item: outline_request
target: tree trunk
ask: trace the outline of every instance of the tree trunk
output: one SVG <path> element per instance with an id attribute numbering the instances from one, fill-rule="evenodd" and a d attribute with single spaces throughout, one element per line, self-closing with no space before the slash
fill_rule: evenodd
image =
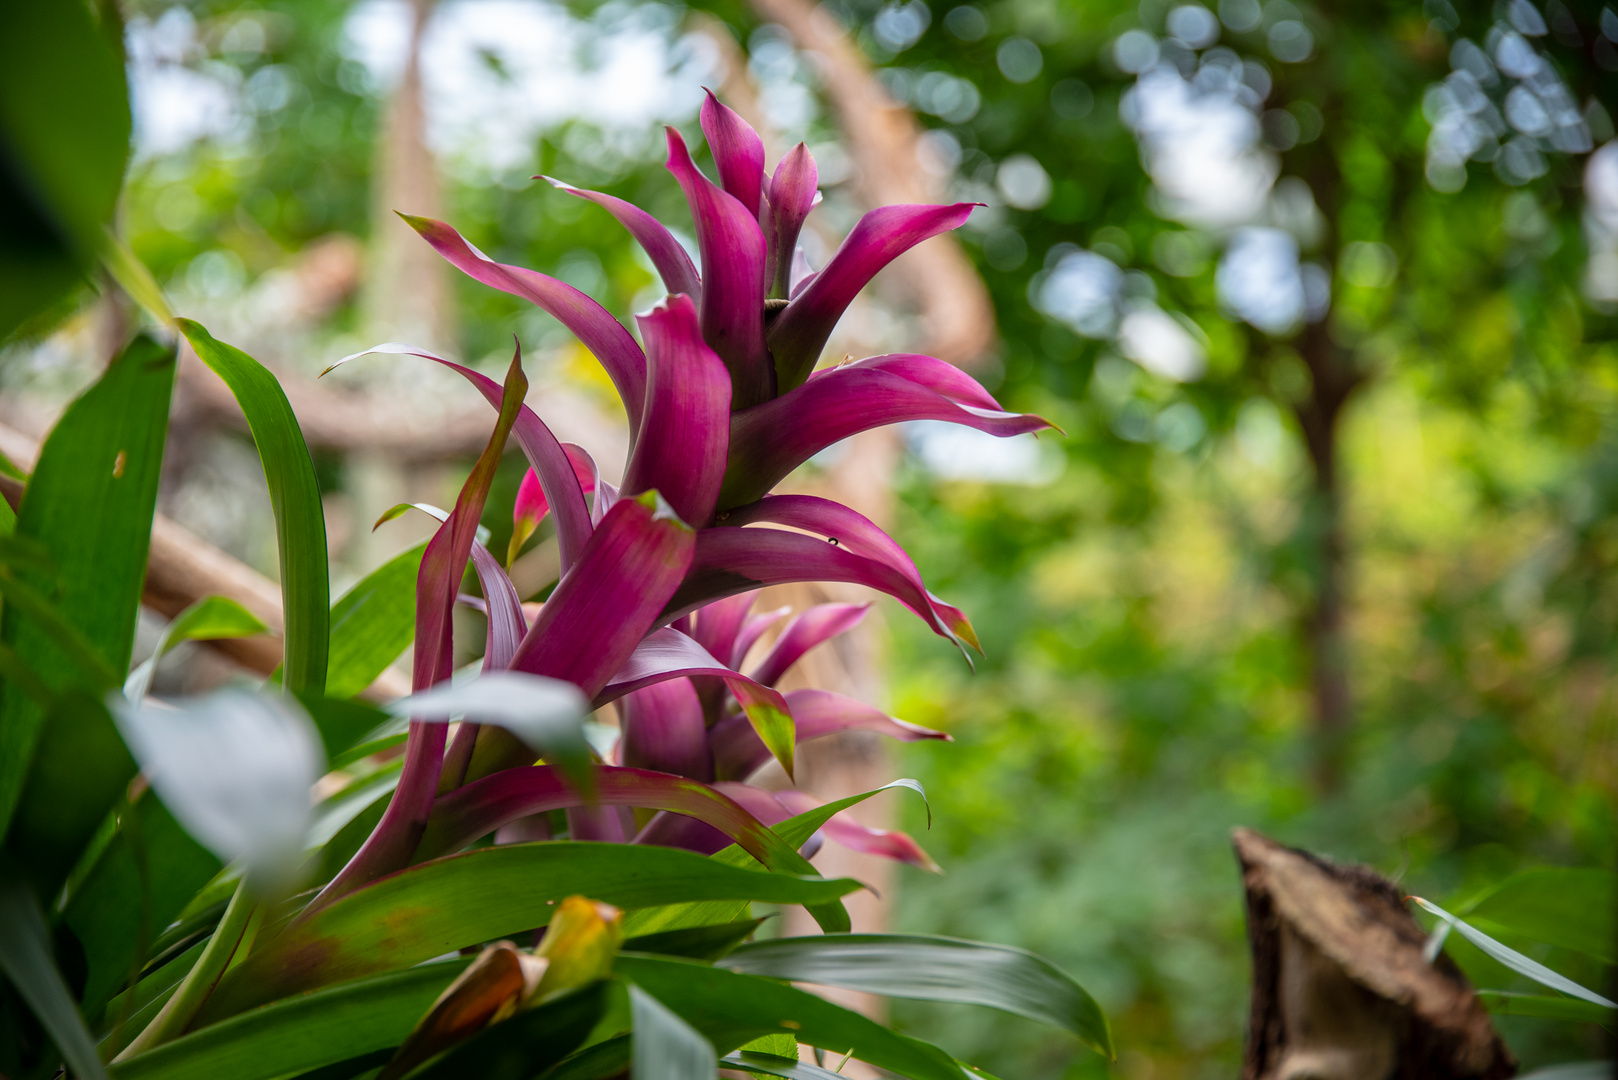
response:
<path id="1" fill-rule="evenodd" d="M 1318 792 L 1335 793 L 1342 785 L 1348 736 L 1352 723 L 1352 703 L 1348 670 L 1349 653 L 1345 606 L 1345 545 L 1342 516 L 1342 492 L 1338 457 L 1340 420 L 1345 406 L 1361 380 L 1340 347 L 1330 338 L 1326 319 L 1308 325 L 1298 344 L 1312 380 L 1311 393 L 1294 405 L 1312 467 L 1312 483 L 1301 527 L 1311 542 L 1313 589 L 1302 619 L 1309 661 L 1314 732 L 1314 779 Z"/>

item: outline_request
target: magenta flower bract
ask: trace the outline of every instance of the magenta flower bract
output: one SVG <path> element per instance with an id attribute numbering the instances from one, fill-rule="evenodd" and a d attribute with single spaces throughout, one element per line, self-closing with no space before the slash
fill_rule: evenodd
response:
<path id="1" fill-rule="evenodd" d="M 594 808 L 554 769 L 504 730 L 465 722 L 446 748 L 441 725 L 413 725 L 400 786 L 384 824 L 317 902 L 543 810 L 570 806 L 575 837 L 669 843 L 709 851 L 733 840 L 764 854 L 769 842 L 754 830 L 803 810 L 805 795 L 751 788 L 743 782 L 773 757 L 791 774 L 796 743 L 846 729 L 874 730 L 902 739 L 947 738 L 824 690 L 777 691 L 775 683 L 806 651 L 859 622 L 866 605 L 826 604 L 798 615 L 750 673 L 737 670 L 779 613 L 750 615 L 753 594 L 763 586 L 805 581 L 853 582 L 894 596 L 948 641 L 976 648 L 978 642 L 963 612 L 932 595 L 905 551 L 867 518 L 832 500 L 769 491 L 818 451 L 863 430 L 913 419 L 945 420 L 1004 437 L 1049 427 L 1040 417 L 1007 412 L 974 380 L 940 359 L 912 354 L 882 355 L 816 372 L 823 348 L 843 311 L 881 268 L 917 243 L 963 224 L 974 206 L 889 206 L 864 215 L 823 269 L 811 273 L 796 241 L 818 194 L 816 163 L 801 143 L 768 175 L 759 134 L 710 94 L 699 117 L 720 176 L 717 185 L 697 168 L 679 132 L 668 128 L 668 167 L 686 195 L 695 224 L 701 271 L 667 229 L 644 211 L 616 197 L 550 182 L 609 211 L 645 249 L 670 295 L 637 321 L 640 341 L 592 298 L 557 279 L 489 259 L 443 221 L 404 217 L 447 261 L 482 283 L 531 301 L 564 323 L 602 364 L 620 394 L 630 422 L 630 452 L 621 491 L 602 481 L 585 451 L 561 444 L 521 399 L 526 386 L 516 360 L 504 386 L 466 367 L 405 345 L 371 350 L 424 356 L 460 372 L 501 412 L 503 422 L 423 561 L 416 654 L 418 689 L 448 677 L 450 604 L 468 558 L 482 581 L 488 620 L 484 670 L 507 669 L 572 681 L 599 707 L 616 701 L 622 725 L 615 763 L 599 765 Z M 524 539 L 547 514 L 554 520 L 563 574 L 531 626 L 500 563 L 470 537 L 508 431 L 532 463 L 517 502 L 514 525 Z M 854 847 L 929 866 L 932 862 L 911 839 L 837 818 L 822 833 Z M 662 810 L 643 830 L 612 806 Z"/>

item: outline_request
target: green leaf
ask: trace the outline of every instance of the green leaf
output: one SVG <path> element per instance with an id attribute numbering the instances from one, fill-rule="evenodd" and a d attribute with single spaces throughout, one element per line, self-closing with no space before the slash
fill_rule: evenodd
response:
<path id="1" fill-rule="evenodd" d="M 631 1080 L 713 1080 L 717 1074 L 717 1057 L 711 1044 L 680 1017 L 638 986 L 630 985 L 629 992 L 632 1016 Z"/>
<path id="2" fill-rule="evenodd" d="M 43 621 L 38 606 L 18 602 L 17 590 L 9 588 L 0 627 L 0 642 L 54 692 L 76 685 L 98 693 L 128 669 L 137 612 L 145 571 L 175 367 L 175 350 L 138 335 L 95 385 L 71 404 L 45 442 L 19 512 L 15 537 L 39 542 L 56 565 L 54 576 L 18 569 L 9 583 L 48 600 L 52 610 L 92 652 L 102 673 L 93 678 Z M 0 686 L 0 836 L 9 829 L 44 720 L 45 708 L 9 682 Z"/>
<path id="3" fill-rule="evenodd" d="M 606 1008 L 608 982 L 598 981 L 564 993 L 536 1008 L 525 1010 L 485 1029 L 409 1075 L 411 1080 L 526 1080 L 536 1077 L 574 1051 L 582 1043 Z"/>
<path id="4" fill-rule="evenodd" d="M 627 939 L 621 948 L 626 951 L 676 956 L 711 961 L 716 960 L 732 951 L 736 945 L 753 934 L 766 919 L 759 918 L 645 935 Z"/>
<path id="5" fill-rule="evenodd" d="M 52 901 L 89 843 L 125 791 L 137 768 L 104 704 L 81 690 L 58 696 L 47 717 L 5 847 L 44 903 Z"/>
<path id="6" fill-rule="evenodd" d="M 1076 981 L 1044 959 L 1022 949 L 943 937 L 890 934 L 860 934 L 817 937 L 779 938 L 740 946 L 718 964 L 735 971 L 800 982 L 839 987 L 890 997 L 982 1005 L 1066 1029 L 1109 1059 L 1115 1054 L 1107 1021 L 1099 1005 Z"/>
<path id="7" fill-rule="evenodd" d="M 68 901 L 61 920 L 79 940 L 88 970 L 82 999 L 87 1016 L 97 1016 L 107 1002 L 151 956 L 158 936 L 221 868 L 221 861 L 190 836 L 151 791 L 145 793 L 123 814 L 117 832 Z"/>
<path id="8" fill-rule="evenodd" d="M 206 947 L 206 940 L 199 940 L 142 979 L 134 987 L 109 1000 L 99 1025 L 103 1031 L 99 1048 L 104 1059 L 109 1059 L 121 1052 L 153 1019 L 192 968 Z"/>
<path id="9" fill-rule="evenodd" d="M 1424 909 L 1435 915 L 1488 955 L 1516 972 L 1557 991 L 1609 1009 L 1618 1009 L 1618 1003 L 1613 1002 L 1518 952 L 1422 898 L 1413 896 L 1413 900 Z"/>
<path id="10" fill-rule="evenodd" d="M 780 1057 L 794 1057 L 798 1051 L 795 1037 L 783 1034 L 763 1036 L 743 1045 L 742 1051 L 776 1055 Z"/>
<path id="11" fill-rule="evenodd" d="M 283 684 L 292 692 L 325 689 L 329 641 L 329 580 L 323 509 L 312 460 L 287 398 L 273 375 L 245 352 L 215 340 L 201 324 L 183 318 L 176 321 L 197 354 L 230 388 L 247 420 L 258 449 L 276 522 L 284 616 Z"/>
<path id="12" fill-rule="evenodd" d="M 860 888 L 856 881 L 798 877 L 723 866 L 694 853 L 660 847 L 594 843 L 544 842 L 484 848 L 435 860 L 386 877 L 335 902 L 290 927 L 226 976 L 200 1018 L 205 1023 L 303 990 L 413 964 L 457 949 L 548 924 L 552 908 L 547 904 L 578 893 L 628 910 L 676 900 L 754 900 L 773 903 L 824 903 Z"/>
<path id="13" fill-rule="evenodd" d="M 894 1032 L 865 1017 L 781 982 L 733 972 L 681 960 L 621 954 L 614 971 L 649 993 L 706 1036 L 723 1053 L 766 1034 L 791 1034 L 801 1043 L 840 1053 L 851 1052 L 856 1058 L 913 1080 L 961 1080 L 961 1071 L 947 1054 L 929 1045 Z"/>
<path id="14" fill-rule="evenodd" d="M 309 883 L 322 884 L 331 880 L 357 852 L 380 821 L 400 778 L 403 759 L 390 763 L 364 779 L 322 808 L 311 828 L 311 840 L 319 842 L 320 836 L 331 830 L 331 835 L 323 844 Z"/>
<path id="15" fill-rule="evenodd" d="M 399 554 L 369 574 L 340 598 L 331 610 L 331 640 L 326 692 L 332 698 L 349 698 L 364 691 L 413 641 L 416 609 L 415 581 L 426 546 L 425 542 Z"/>
<path id="16" fill-rule="evenodd" d="M 437 997 L 471 961 L 464 959 L 432 963 L 303 995 L 200 1029 L 116 1065 L 111 1071 L 115 1080 L 271 1080 L 398 1045 Z"/>
<path id="17" fill-rule="evenodd" d="M 1516 935 L 1590 955 L 1610 964 L 1618 961 L 1618 872 L 1599 869 L 1536 868 L 1515 874 L 1459 910 L 1458 914 L 1484 929 Z"/>
<path id="18" fill-rule="evenodd" d="M 1533 1016 L 1606 1025 L 1612 1025 L 1616 1018 L 1613 1010 L 1590 1002 L 1566 997 L 1529 994 L 1496 990 L 1478 990 L 1477 995 L 1489 1012 L 1498 1015 Z"/>
<path id="19" fill-rule="evenodd" d="M 319 732 L 331 769 L 338 769 L 358 758 L 345 755 L 359 745 L 361 739 L 376 740 L 382 732 L 394 726 L 395 722 L 386 712 L 359 700 L 329 697 L 316 692 L 304 691 L 294 694 L 304 707 Z M 406 725 L 400 723 L 401 734 Z"/>
<path id="20" fill-rule="evenodd" d="M 61 1052 L 71 1073 L 82 1080 L 104 1080 L 106 1074 L 93 1041 L 52 956 L 49 931 L 33 894 L 13 867 L 0 865 L 0 970 L 22 997 Z"/>
<path id="21" fill-rule="evenodd" d="M 103 266 L 127 295 L 162 324 L 172 325 L 175 317 L 162 288 L 149 268 L 108 225 L 104 227 L 103 245 L 101 255 Z"/>
<path id="22" fill-rule="evenodd" d="M 844 1080 L 840 1074 L 794 1058 L 767 1053 L 744 1050 L 727 1056 L 720 1063 L 728 1068 L 740 1069 L 758 1074 L 781 1077 L 791 1080 Z"/>
<path id="23" fill-rule="evenodd" d="M 88 4 L 45 0 L 13 0 L 6 6 L 6 33 L 0 36 L 0 157 L 8 163 L 0 178 L 0 196 L 7 208 L 7 239 L 0 247 L 0 340 L 77 283 L 93 258 L 103 224 L 112 218 L 130 143 L 131 119 L 122 57 L 115 32 L 97 31 Z"/>
<path id="24" fill-rule="evenodd" d="M 124 685 L 124 695 L 137 704 L 147 693 L 157 665 L 166 654 L 183 642 L 193 640 L 215 640 L 241 638 L 268 632 L 268 628 L 255 616 L 235 601 L 221 596 L 209 596 L 198 600 L 185 609 L 170 622 L 163 632 L 152 655 L 130 674 Z"/>
<path id="25" fill-rule="evenodd" d="M 1 451 L 0 453 L 0 474 L 15 480 L 26 482 L 29 475 Z M 0 502 L 6 502 L 5 510 L 10 511 L 10 504 L 1 498 Z"/>
<path id="26" fill-rule="evenodd" d="M 736 921 L 748 917 L 750 910 L 745 904 L 739 905 L 732 902 L 706 902 L 689 904 L 674 904 L 630 913 L 626 918 L 626 934 L 642 935 Z M 899 788 L 915 791 L 926 799 L 922 786 L 913 779 L 899 779 L 878 788 L 831 802 L 777 824 L 772 831 L 796 851 L 833 815 L 884 791 Z M 761 865 L 740 846 L 733 844 L 710 856 L 714 860 L 729 866 L 752 867 Z"/>

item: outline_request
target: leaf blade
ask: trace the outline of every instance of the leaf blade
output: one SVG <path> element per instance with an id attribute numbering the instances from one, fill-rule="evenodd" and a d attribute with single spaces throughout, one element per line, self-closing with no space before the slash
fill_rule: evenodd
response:
<path id="1" fill-rule="evenodd" d="M 0 873 L 0 969 L 29 1006 L 67 1061 L 70 1071 L 84 1080 L 106 1080 L 107 1075 L 84 1021 L 52 956 L 49 931 L 35 899 L 19 873 Z"/>
<path id="2" fill-rule="evenodd" d="M 631 1080 L 711 1080 L 717 1073 L 718 1061 L 712 1044 L 676 1014 L 638 986 L 630 985 L 629 990 L 632 1019 Z"/>
<path id="3" fill-rule="evenodd" d="M 92 387 L 71 404 L 46 440 L 20 507 L 15 537 L 39 542 L 55 562 L 55 576 L 19 570 L 10 581 L 46 595 L 59 588 L 49 610 L 73 627 L 115 677 L 127 670 L 133 643 L 135 619 L 145 571 L 175 369 L 176 351 L 140 334 Z M 10 827 L 44 718 L 44 708 L 13 683 L 0 687 L 0 836 Z M 0 620 L 0 642 L 54 691 L 76 684 L 96 692 L 104 688 L 99 679 L 81 673 L 79 662 L 14 599 L 9 597 Z"/>
<path id="4" fill-rule="evenodd" d="M 726 1052 L 765 1034 L 793 1034 L 800 1042 L 839 1052 L 851 1052 L 862 1061 L 915 1080 L 961 1080 L 961 1072 L 950 1057 L 936 1048 L 896 1033 L 867 1018 L 783 983 L 680 960 L 646 956 L 620 955 L 615 971 L 653 996 Z"/>
<path id="5" fill-rule="evenodd" d="M 440 993 L 471 961 L 455 960 L 424 965 L 370 979 L 360 980 L 281 1002 L 197 1030 L 113 1067 L 114 1080 L 205 1080 L 226 1075 L 239 1080 L 268 1080 L 397 1045 Z"/>
<path id="6" fill-rule="evenodd" d="M 426 546 L 424 542 L 390 559 L 359 582 L 333 605 L 330 615 L 330 643 L 326 695 L 335 698 L 353 697 L 366 689 L 413 641 L 416 604 L 414 584 Z"/>
<path id="7" fill-rule="evenodd" d="M 1099 1005 L 1076 981 L 1042 958 L 1019 948 L 949 938 L 898 934 L 858 934 L 829 937 L 781 938 L 739 946 L 718 963 L 729 970 L 856 990 L 892 997 L 982 1005 L 1065 1029 L 1110 1059 L 1114 1054 L 1109 1025 Z"/>
<path id="8" fill-rule="evenodd" d="M 772 903 L 812 903 L 833 900 L 860 887 L 856 881 L 796 877 L 725 866 L 690 852 L 650 847 L 568 842 L 545 842 L 485 848 L 424 863 L 359 889 L 282 933 L 226 976 L 201 1018 L 214 1020 L 313 986 L 326 985 L 429 959 L 454 949 L 544 925 L 552 913 L 543 900 L 583 894 L 628 910 L 665 903 L 671 894 L 687 900 L 758 901 Z"/>
<path id="9" fill-rule="evenodd" d="M 329 645 L 330 591 L 323 506 L 311 456 L 283 389 L 269 371 L 243 351 L 217 340 L 199 323 L 182 317 L 176 323 L 200 359 L 227 384 L 246 418 L 259 453 L 275 517 L 284 613 L 284 685 L 291 691 L 325 689 Z"/>

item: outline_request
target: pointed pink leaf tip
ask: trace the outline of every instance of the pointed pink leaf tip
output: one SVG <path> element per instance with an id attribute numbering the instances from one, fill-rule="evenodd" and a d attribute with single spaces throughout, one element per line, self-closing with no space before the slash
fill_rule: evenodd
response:
<path id="1" fill-rule="evenodd" d="M 790 292 L 799 235 L 805 220 L 818 198 L 818 169 L 805 144 L 799 143 L 779 163 L 770 182 L 768 200 L 769 221 L 767 232 L 771 295 L 776 298 L 787 298 Z"/>
<path id="2" fill-rule="evenodd" d="M 529 467 L 520 485 L 514 504 L 514 522 L 519 525 L 536 526 L 549 511 L 549 505 L 541 487 L 536 472 Z"/>
<path id="3" fill-rule="evenodd" d="M 721 185 L 725 191 L 737 199 L 754 217 L 758 217 L 764 181 L 765 154 L 761 137 L 740 115 L 718 101 L 712 91 L 705 88 L 706 98 L 700 112 L 700 123 L 719 172 Z"/>
<path id="4" fill-rule="evenodd" d="M 532 179 L 544 179 L 561 191 L 601 206 L 614 216 L 632 235 L 652 261 L 669 293 L 683 293 L 700 300 L 701 286 L 697 270 L 688 253 L 666 228 L 650 214 L 626 201 L 604 193 L 580 189 L 551 177 L 537 176 Z"/>
<path id="5" fill-rule="evenodd" d="M 708 346 L 720 356 L 731 375 L 733 408 L 743 408 L 775 397 L 774 367 L 764 338 L 763 312 L 766 293 L 766 242 L 757 216 L 732 194 L 715 186 L 694 164 L 680 132 L 668 126 L 668 167 L 682 188 L 692 212 L 702 264 L 701 331 Z"/>
<path id="6" fill-rule="evenodd" d="M 508 567 L 514 562 L 521 549 L 550 511 L 550 505 L 537 471 L 530 466 L 519 486 L 513 509 L 513 529 L 508 549 L 507 560 Z M 563 448 L 578 484 L 581 494 L 590 494 L 595 490 L 597 479 L 594 463 L 582 449 L 570 445 Z"/>
<path id="7" fill-rule="evenodd" d="M 890 205 L 869 212 L 862 217 L 823 270 L 776 317 L 769 330 L 768 342 L 776 367 L 779 392 L 783 393 L 803 383 L 812 371 L 835 324 L 861 289 L 886 265 L 912 247 L 932 237 L 962 226 L 978 203 L 960 203 L 948 205 Z"/>

